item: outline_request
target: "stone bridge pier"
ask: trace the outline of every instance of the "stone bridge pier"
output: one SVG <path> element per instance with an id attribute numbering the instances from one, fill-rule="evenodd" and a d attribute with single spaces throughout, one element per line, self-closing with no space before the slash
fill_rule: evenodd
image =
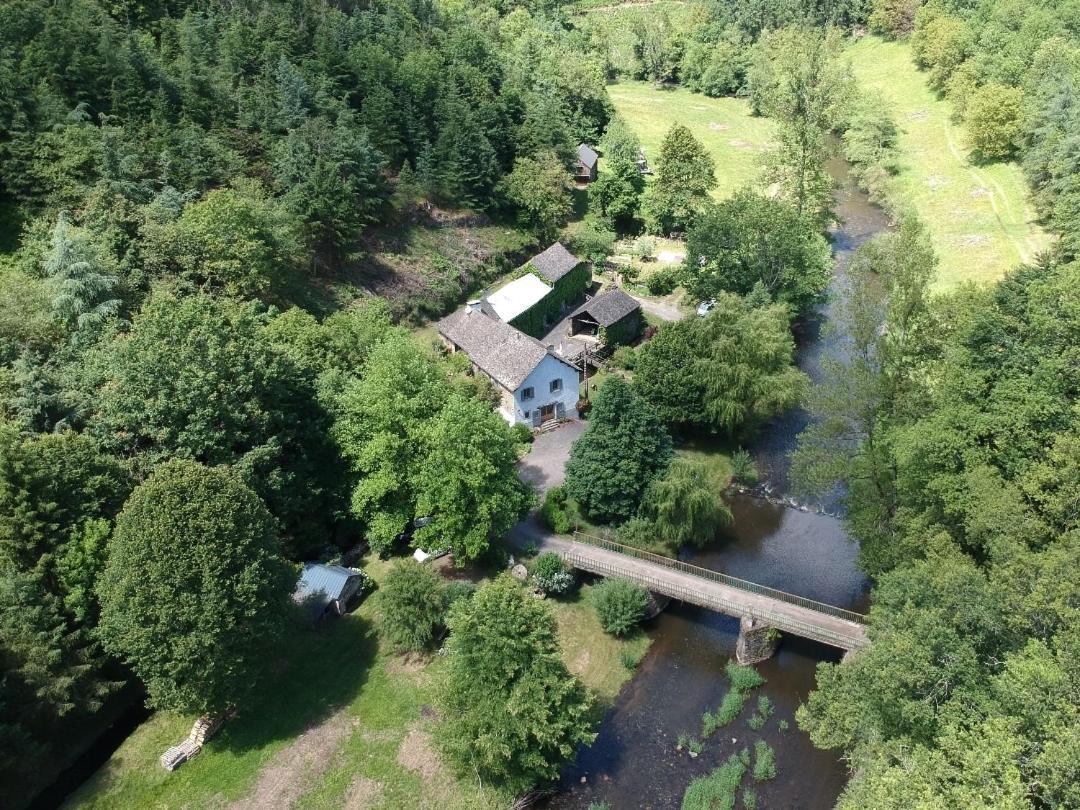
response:
<path id="1" fill-rule="evenodd" d="M 743 665 L 752 665 L 768 659 L 776 652 L 780 639 L 780 631 L 752 617 L 742 616 L 740 620 L 740 628 L 736 646 L 736 660 Z"/>

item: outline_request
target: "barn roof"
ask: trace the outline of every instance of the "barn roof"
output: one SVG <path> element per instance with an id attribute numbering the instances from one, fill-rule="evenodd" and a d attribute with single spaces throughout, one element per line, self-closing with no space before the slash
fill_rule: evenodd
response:
<path id="1" fill-rule="evenodd" d="M 583 262 L 558 241 L 539 254 L 530 259 L 529 264 L 547 280 L 553 284 Z"/>
<path id="2" fill-rule="evenodd" d="M 508 283 L 487 297 L 486 302 L 502 321 L 508 322 L 535 305 L 551 291 L 552 287 L 534 274 L 528 273 Z"/>
<path id="3" fill-rule="evenodd" d="M 580 143 L 577 148 L 577 152 L 578 160 L 586 167 L 591 169 L 596 166 L 599 156 L 595 150 L 585 143 Z"/>
<path id="4" fill-rule="evenodd" d="M 515 391 L 549 353 L 543 344 L 498 319 L 491 318 L 482 312 L 467 306 L 441 320 L 438 324 L 438 332 L 466 353 L 479 368 L 508 390 Z"/>
<path id="5" fill-rule="evenodd" d="M 315 599 L 324 607 L 333 601 L 341 598 L 351 578 L 359 576 L 357 572 L 339 565 L 315 563 L 306 563 L 293 595 L 294 602 L 302 603 L 310 599 Z"/>
<path id="6" fill-rule="evenodd" d="M 612 288 L 592 298 L 573 312 L 571 317 L 587 314 L 602 326 L 608 327 L 640 308 L 639 302 L 620 289 Z"/>

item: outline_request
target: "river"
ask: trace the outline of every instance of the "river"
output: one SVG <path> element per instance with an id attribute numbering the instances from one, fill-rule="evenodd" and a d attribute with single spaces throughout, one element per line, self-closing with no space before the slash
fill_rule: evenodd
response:
<path id="1" fill-rule="evenodd" d="M 734 656 L 738 620 L 676 602 L 646 627 L 654 642 L 648 654 L 603 721 L 595 744 L 581 751 L 561 779 L 559 793 L 548 803 L 551 808 L 583 808 L 595 801 L 607 801 L 613 809 L 678 807 L 687 784 L 762 737 L 776 752 L 778 775 L 774 780 L 754 785 L 760 808 L 824 810 L 833 806 L 847 778 L 846 768 L 836 753 L 818 750 L 797 727 L 793 714 L 814 686 L 817 662 L 839 660 L 839 650 L 786 635 L 776 655 L 756 668 L 768 681 L 758 692 L 770 698 L 776 711 L 760 732 L 748 728 L 749 706 L 734 723 L 717 731 L 696 760 L 675 750 L 680 733 L 700 736 L 702 712 L 716 708 L 727 689 L 723 665 Z M 735 495 L 728 499 L 735 521 L 714 548 L 693 557 L 697 564 L 842 607 L 865 609 L 868 582 L 856 565 L 856 547 L 837 518 L 785 506 L 749 496 Z M 813 379 L 819 378 L 821 357 L 844 355 L 839 340 L 821 331 L 845 289 L 845 271 L 856 248 L 889 226 L 886 215 L 855 184 L 842 160 L 833 160 L 828 168 L 837 182 L 836 211 L 841 224 L 832 233 L 836 268 L 827 303 L 799 329 L 797 363 Z M 797 408 L 767 425 L 751 448 L 760 473 L 777 496 L 788 492 L 788 455 L 810 416 Z M 788 731 L 779 730 L 779 719 L 787 720 Z"/>

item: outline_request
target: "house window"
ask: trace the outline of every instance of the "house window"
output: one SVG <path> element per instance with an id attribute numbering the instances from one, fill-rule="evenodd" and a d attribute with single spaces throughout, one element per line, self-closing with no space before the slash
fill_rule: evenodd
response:
<path id="1" fill-rule="evenodd" d="M 527 387 L 522 390 L 521 397 L 523 401 L 532 399 L 534 396 L 534 387 Z"/>
<path id="2" fill-rule="evenodd" d="M 550 392 L 553 393 L 562 390 L 562 379 L 555 379 L 550 382 Z"/>
<path id="3" fill-rule="evenodd" d="M 523 416 L 523 418 L 527 420 L 531 418 L 531 412 L 529 411 L 524 411 Z"/>

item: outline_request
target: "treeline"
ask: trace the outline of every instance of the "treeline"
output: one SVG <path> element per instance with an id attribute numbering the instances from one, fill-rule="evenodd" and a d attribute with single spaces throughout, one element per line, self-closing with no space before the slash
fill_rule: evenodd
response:
<path id="1" fill-rule="evenodd" d="M 834 2 L 813 2 L 809 0 L 775 0 L 771 2 L 723 2 L 706 0 L 685 5 L 661 3 L 647 8 L 636 8 L 631 4 L 622 9 L 590 14 L 574 20 L 575 27 L 580 29 L 590 51 L 602 60 L 607 76 L 648 80 L 659 83 L 676 82 L 709 96 L 745 95 L 749 92 L 748 81 L 755 62 L 767 55 L 768 49 L 757 44 L 763 33 L 793 27 L 820 28 L 830 26 L 848 28 L 865 22 L 871 6 L 862 0 L 838 0 Z"/>

